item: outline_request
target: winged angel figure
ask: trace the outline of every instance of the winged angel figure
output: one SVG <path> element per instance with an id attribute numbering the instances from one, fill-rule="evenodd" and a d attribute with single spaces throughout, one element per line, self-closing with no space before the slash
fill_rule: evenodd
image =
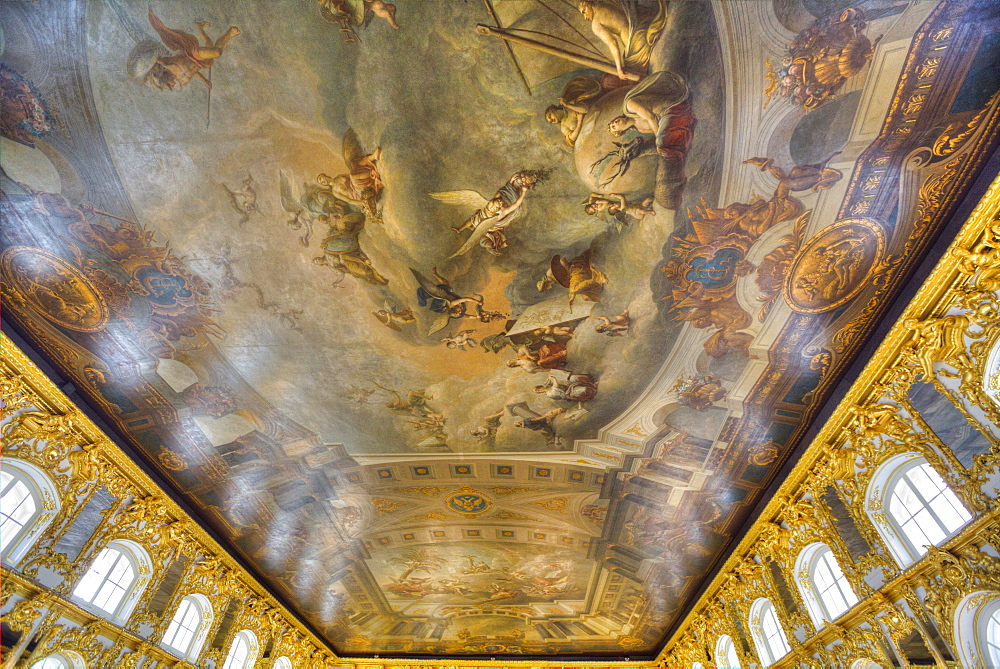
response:
<path id="1" fill-rule="evenodd" d="M 428 330 L 429 336 L 445 328 L 452 319 L 474 318 L 485 324 L 497 319 L 506 318 L 506 314 L 488 311 L 483 308 L 483 295 L 463 296 L 456 293 L 448 280 L 440 275 L 436 268 L 432 269 L 434 280 L 428 278 L 418 271 L 410 268 L 418 283 L 417 293 L 418 305 L 439 314 Z M 471 304 L 475 304 L 475 314 L 469 314 L 467 307 Z"/>
<path id="2" fill-rule="evenodd" d="M 476 208 L 475 212 L 459 226 L 454 228 L 457 234 L 467 230 L 472 230 L 472 234 L 452 257 L 464 255 L 474 248 L 477 243 L 493 255 L 499 256 L 502 249 L 509 245 L 505 235 L 505 228 L 524 213 L 522 206 L 529 190 L 546 179 L 549 171 L 531 170 L 524 170 L 518 172 L 488 200 L 478 192 L 473 190 L 465 190 L 429 193 L 431 197 L 450 204 Z"/>

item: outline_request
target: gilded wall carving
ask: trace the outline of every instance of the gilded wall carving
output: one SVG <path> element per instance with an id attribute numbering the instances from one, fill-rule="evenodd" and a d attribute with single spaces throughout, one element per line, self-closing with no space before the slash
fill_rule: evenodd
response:
<path id="1" fill-rule="evenodd" d="M 900 318 L 852 388 L 661 655 L 659 666 L 688 666 L 692 663 L 716 664 L 715 641 L 724 633 L 734 638 L 742 667 L 758 662 L 758 650 L 748 630 L 752 602 L 763 596 L 771 600 L 792 650 L 773 666 L 846 667 L 862 658 L 886 667 L 912 662 L 955 663 L 962 640 L 955 638 L 956 610 L 972 594 L 984 600 L 1000 594 L 1000 514 L 996 505 L 1000 467 L 1000 408 L 992 385 L 1000 327 L 1000 182 L 996 181 L 989 190 L 931 276 Z M 903 569 L 884 538 L 894 529 L 880 496 L 887 481 L 878 468 L 906 453 L 924 457 L 973 517 L 954 536 L 927 547 L 925 554 Z M 800 550 L 818 540 L 829 546 L 859 602 L 832 622 L 813 623 L 797 582 L 810 579 L 809 571 L 796 568 Z M 926 387 L 933 388 L 944 404 L 928 404 Z M 957 418 L 949 424 L 940 417 L 949 412 Z M 957 437 L 953 427 L 960 421 L 963 437 Z"/>

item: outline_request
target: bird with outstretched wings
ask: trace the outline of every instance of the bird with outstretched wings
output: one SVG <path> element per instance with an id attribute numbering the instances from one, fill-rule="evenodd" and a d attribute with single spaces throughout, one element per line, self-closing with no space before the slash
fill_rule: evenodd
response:
<path id="1" fill-rule="evenodd" d="M 150 24 L 160 37 L 162 43 L 171 50 L 181 52 L 196 63 L 201 68 L 211 67 L 212 60 L 199 59 L 197 55 L 200 45 L 197 38 L 193 35 L 184 31 L 167 27 L 149 7 L 148 18 Z"/>

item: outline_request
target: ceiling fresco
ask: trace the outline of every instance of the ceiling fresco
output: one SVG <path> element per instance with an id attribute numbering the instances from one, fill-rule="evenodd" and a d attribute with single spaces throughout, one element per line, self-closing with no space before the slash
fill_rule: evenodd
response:
<path id="1" fill-rule="evenodd" d="M 319 0 L 221 1 L 44 0 L 0 5 L 0 203 L 5 319 L 57 367 L 113 426 L 288 603 L 340 654 L 642 656 L 655 654 L 856 352 L 994 148 L 998 133 L 1000 8 L 990 0 L 933 2 L 576 0 Z"/>

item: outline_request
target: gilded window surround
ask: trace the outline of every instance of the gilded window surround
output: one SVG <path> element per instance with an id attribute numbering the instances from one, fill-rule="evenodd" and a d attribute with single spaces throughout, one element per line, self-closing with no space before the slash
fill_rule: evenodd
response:
<path id="1" fill-rule="evenodd" d="M 745 626 L 749 604 L 758 596 L 771 597 L 793 650 L 773 666 L 847 667 L 861 657 L 894 666 L 903 658 L 898 642 L 916 630 L 937 662 L 943 666 L 947 659 L 927 627 L 930 619 L 945 642 L 955 648 L 952 625 L 955 609 L 964 596 L 982 590 L 1000 591 L 1000 561 L 981 549 L 985 546 L 1000 547 L 1000 511 L 989 481 L 1000 460 L 1000 444 L 989 430 L 1000 425 L 1000 408 L 985 390 L 988 361 L 1000 340 L 1000 222 L 1000 178 L 992 184 L 945 254 L 755 523 L 665 646 L 656 666 L 689 666 L 692 662 L 712 663 L 710 651 L 720 633 L 733 636 L 743 667 L 757 660 L 739 644 L 740 633 L 725 615 L 728 607 Z M 865 511 L 866 491 L 875 468 L 893 455 L 909 452 L 922 454 L 975 516 L 961 531 L 904 569 L 897 566 Z M 797 610 L 789 613 L 765 564 L 772 560 L 790 580 L 798 551 L 813 541 L 827 541 L 861 601 L 841 617 L 817 630 L 807 615 L 797 587 L 787 588 Z M 906 392 L 923 369 L 934 368 L 933 385 L 988 439 L 991 448 L 966 469 L 909 403 Z M 831 511 L 819 494 L 833 486 L 871 550 L 855 561 L 833 524 Z M 873 590 L 863 575 L 881 568 L 885 583 Z M 868 509 L 876 519 L 883 511 L 869 502 Z M 804 630 L 805 640 L 799 641 L 793 631 Z"/>

